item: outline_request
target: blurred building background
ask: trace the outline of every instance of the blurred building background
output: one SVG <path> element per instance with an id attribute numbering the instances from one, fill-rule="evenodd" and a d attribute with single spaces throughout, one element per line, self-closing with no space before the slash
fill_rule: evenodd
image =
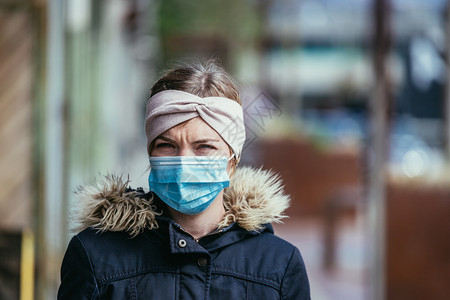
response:
<path id="1" fill-rule="evenodd" d="M 450 37 L 449 5 L 447 0 L 234 0 L 227 1 L 135 0 L 0 0 L 0 183 L 3 189 L 0 195 L 0 299 L 54 299 L 59 283 L 59 270 L 64 251 L 75 227 L 73 215 L 78 203 L 73 193 L 79 185 L 89 183 L 107 173 L 129 174 L 132 187 L 147 187 L 148 167 L 143 126 L 145 105 L 152 83 L 169 67 L 180 60 L 217 58 L 240 83 L 247 127 L 247 137 L 242 164 L 273 169 L 280 173 L 292 198 L 288 221 L 275 227 L 276 233 L 297 245 L 303 254 L 309 273 L 313 299 L 447 299 L 450 292 L 450 183 L 449 66 Z"/>

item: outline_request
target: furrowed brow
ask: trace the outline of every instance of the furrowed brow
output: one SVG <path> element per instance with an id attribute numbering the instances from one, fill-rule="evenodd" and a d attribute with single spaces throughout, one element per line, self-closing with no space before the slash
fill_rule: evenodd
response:
<path id="1" fill-rule="evenodd" d="M 216 139 L 200 139 L 202 140 L 197 140 L 192 143 L 195 144 L 208 143 L 211 142 L 220 142 L 220 140 Z"/>

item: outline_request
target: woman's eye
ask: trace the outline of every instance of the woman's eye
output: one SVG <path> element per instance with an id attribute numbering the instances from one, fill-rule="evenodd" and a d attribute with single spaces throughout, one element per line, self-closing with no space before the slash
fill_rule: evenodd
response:
<path id="1" fill-rule="evenodd" d="M 211 145 L 205 144 L 201 144 L 203 145 L 199 145 L 197 149 L 204 150 L 211 149 L 215 149 L 217 148 Z"/>
<path id="2" fill-rule="evenodd" d="M 155 146 L 158 148 L 173 148 L 174 146 L 172 144 L 168 143 L 159 143 Z"/>
<path id="3" fill-rule="evenodd" d="M 211 145 L 206 144 L 202 144 L 197 147 L 197 150 L 203 152 L 208 152 L 213 150 L 217 150 L 217 148 Z"/>

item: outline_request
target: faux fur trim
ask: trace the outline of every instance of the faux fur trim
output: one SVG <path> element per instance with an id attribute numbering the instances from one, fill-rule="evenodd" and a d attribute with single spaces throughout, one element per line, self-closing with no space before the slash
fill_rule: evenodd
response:
<path id="1" fill-rule="evenodd" d="M 290 199 L 289 196 L 284 194 L 283 187 L 279 176 L 272 172 L 266 170 L 244 167 L 238 169 L 234 175 L 230 178 L 230 186 L 224 190 L 224 204 L 226 212 L 223 220 L 219 226 L 224 227 L 234 222 L 236 222 L 243 228 L 249 231 L 261 229 L 263 224 L 275 222 L 280 223 L 282 219 L 286 217 L 283 213 L 289 206 Z"/>
<path id="2" fill-rule="evenodd" d="M 83 209 L 75 216 L 80 225 L 76 230 L 79 231 L 89 227 L 102 231 L 125 231 L 134 236 L 146 229 L 156 228 L 158 224 L 155 218 L 158 214 L 155 210 L 152 199 L 148 200 L 142 197 L 142 193 L 127 189 L 129 181 L 117 176 L 110 175 L 105 177 L 105 181 L 94 185 L 80 188 L 77 193 Z M 224 206 L 226 210 L 225 216 L 218 226 L 223 227 L 235 222 L 248 231 L 261 229 L 263 224 L 275 222 L 279 222 L 286 217 L 283 213 L 289 206 L 290 197 L 284 194 L 283 187 L 279 177 L 271 171 L 244 167 L 238 168 L 230 180 L 230 186 L 224 190 Z"/>
<path id="3" fill-rule="evenodd" d="M 77 213 L 76 218 L 80 225 L 75 230 L 80 231 L 86 228 L 91 227 L 100 231 L 127 231 L 131 236 L 135 236 L 147 228 L 151 229 L 159 227 L 154 217 L 157 215 L 155 208 L 152 204 L 152 199 L 143 199 L 142 194 L 132 190 L 127 190 L 129 179 L 125 180 L 120 176 L 106 175 L 103 182 L 98 182 L 94 185 L 84 187 L 80 187 L 76 193 L 83 208 Z"/>

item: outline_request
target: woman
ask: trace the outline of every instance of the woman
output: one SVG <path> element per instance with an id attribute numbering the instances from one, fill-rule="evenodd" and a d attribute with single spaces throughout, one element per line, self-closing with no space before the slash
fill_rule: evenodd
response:
<path id="1" fill-rule="evenodd" d="M 141 189 L 134 190 L 127 187 L 128 182 L 113 176 L 109 177 L 102 188 L 82 188 L 80 195 L 85 207 L 81 219 L 81 232 L 72 238 L 65 255 L 61 271 L 61 284 L 58 294 L 58 299 L 309 299 L 309 285 L 304 263 L 297 248 L 274 235 L 270 223 L 279 221 L 290 200 L 283 192 L 279 180 L 270 172 L 248 168 L 237 168 L 245 138 L 242 109 L 238 91 L 230 77 L 216 64 L 210 62 L 205 65 L 189 65 L 172 70 L 153 85 L 147 105 L 145 126 L 150 164 L 149 184 L 150 192 L 146 193 Z"/>

